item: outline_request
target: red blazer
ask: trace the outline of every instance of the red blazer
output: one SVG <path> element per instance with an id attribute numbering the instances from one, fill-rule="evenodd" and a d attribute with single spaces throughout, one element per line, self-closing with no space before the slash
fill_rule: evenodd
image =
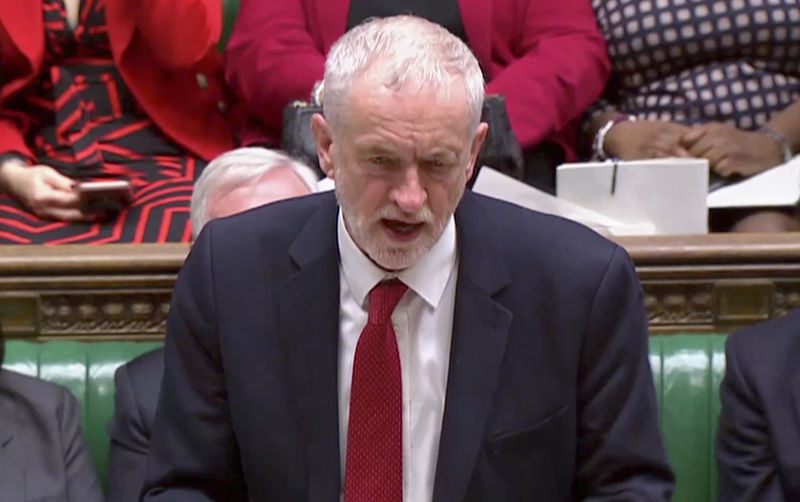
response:
<path id="1" fill-rule="evenodd" d="M 569 158 L 574 158 L 574 133 L 571 124 L 602 92 L 609 73 L 609 63 L 604 40 L 597 27 L 594 15 L 588 0 L 458 0 L 469 44 L 488 75 L 487 93 L 505 95 L 512 126 L 523 147 L 531 147 L 546 139 L 554 140 L 566 147 Z M 325 55 L 336 40 L 345 30 L 350 0 L 242 0 L 238 17 L 226 54 L 226 74 L 229 83 L 242 97 L 250 114 L 262 124 L 260 134 L 271 142 L 279 139 L 283 107 L 294 99 L 307 99 L 314 83 L 323 77 Z M 242 142 L 248 143 L 259 139 L 259 131 L 243 131 Z"/>
<path id="2" fill-rule="evenodd" d="M 222 0 L 114 0 L 106 2 L 106 13 L 112 57 L 121 75 L 140 105 L 166 135 L 189 151 L 207 160 L 234 147 L 234 127 L 229 119 L 229 104 L 225 94 L 223 60 L 215 45 L 220 37 L 222 26 Z M 2 73 L 0 88 L 0 110 L 8 99 L 27 86 L 42 68 L 45 46 L 42 5 L 40 0 L 2 0 L 0 4 L 0 66 Z M 9 120 L 0 118 L 0 152 L 14 150 L 35 158 L 19 129 Z"/>

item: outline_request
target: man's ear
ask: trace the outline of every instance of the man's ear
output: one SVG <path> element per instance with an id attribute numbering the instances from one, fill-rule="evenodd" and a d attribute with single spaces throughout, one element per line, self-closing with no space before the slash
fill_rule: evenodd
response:
<path id="1" fill-rule="evenodd" d="M 330 125 L 322 114 L 317 113 L 312 116 L 311 123 L 311 129 L 314 136 L 320 167 L 330 179 L 335 179 L 335 167 L 332 152 L 333 140 Z"/>
<path id="2" fill-rule="evenodd" d="M 488 124 L 484 122 L 481 122 L 478 127 L 472 142 L 470 154 L 470 161 L 467 169 L 466 179 L 470 180 L 475 170 L 475 165 L 482 146 L 488 132 Z"/>

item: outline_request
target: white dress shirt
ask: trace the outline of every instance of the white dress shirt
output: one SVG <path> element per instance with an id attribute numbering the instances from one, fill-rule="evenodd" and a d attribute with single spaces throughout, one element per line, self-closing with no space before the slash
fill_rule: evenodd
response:
<path id="1" fill-rule="evenodd" d="M 432 500 L 435 473 L 445 400 L 453 322 L 457 268 L 456 228 L 452 215 L 438 241 L 415 265 L 396 274 L 391 274 L 377 267 L 356 245 L 347 231 L 340 211 L 338 219 L 338 243 L 340 256 L 339 426 L 342 490 L 346 467 L 347 436 L 353 360 L 358 339 L 368 319 L 368 294 L 376 284 L 388 278 L 396 277 L 409 287 L 395 309 L 391 318 L 397 340 L 401 366 L 403 406 L 403 499 L 407 502 L 423 502 Z"/>

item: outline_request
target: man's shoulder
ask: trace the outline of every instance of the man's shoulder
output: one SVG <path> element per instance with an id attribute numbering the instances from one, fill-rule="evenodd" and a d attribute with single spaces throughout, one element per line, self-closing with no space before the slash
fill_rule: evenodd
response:
<path id="1" fill-rule="evenodd" d="M 336 209 L 336 200 L 333 191 L 328 191 L 299 197 L 295 197 L 278 201 L 254 208 L 226 217 L 213 220 L 208 224 L 217 227 L 218 231 L 233 231 L 253 233 L 259 231 L 269 231 L 273 229 L 302 228 L 302 224 L 309 219 L 311 215 L 321 208 Z"/>
<path id="2" fill-rule="evenodd" d="M 65 400 L 76 401 L 76 399 L 68 389 L 60 384 L 4 369 L 0 373 L 0 395 L 20 403 L 24 403 L 26 408 L 32 408 L 48 414 L 60 407 Z"/>
<path id="3" fill-rule="evenodd" d="M 160 382 L 163 371 L 164 348 L 161 347 L 140 355 L 128 362 L 118 368 L 116 374 L 118 379 L 121 374 L 125 373 L 128 379 L 136 386 L 144 385 L 149 392 L 151 381 Z"/>
<path id="4" fill-rule="evenodd" d="M 729 355 L 749 366 L 778 369 L 785 366 L 798 368 L 796 372 L 800 373 L 800 367 L 796 363 L 800 358 L 800 309 L 796 309 L 780 317 L 757 323 L 731 334 L 726 341 L 726 347 Z"/>
<path id="5" fill-rule="evenodd" d="M 337 213 L 336 197 L 332 192 L 323 192 L 284 200 L 261 206 L 223 218 L 214 219 L 207 224 L 202 233 L 213 234 L 214 247 L 230 247 L 237 253 L 256 250 L 261 251 L 284 251 L 303 230 L 311 219 L 320 212 L 328 216 L 328 220 L 334 223 Z M 262 243 L 269 243 L 268 249 L 263 249 Z"/>

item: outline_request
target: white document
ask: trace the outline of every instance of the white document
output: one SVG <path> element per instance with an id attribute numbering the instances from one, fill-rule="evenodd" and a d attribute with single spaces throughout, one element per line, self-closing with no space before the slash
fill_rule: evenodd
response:
<path id="1" fill-rule="evenodd" d="M 778 206 L 795 206 L 800 199 L 800 156 L 796 156 L 788 162 L 733 184 L 728 185 L 709 193 L 707 199 L 709 208 L 743 207 Z"/>
<path id="2" fill-rule="evenodd" d="M 653 234 L 655 230 L 653 225 L 647 222 L 633 224 L 622 222 L 560 199 L 501 173 L 487 166 L 482 166 L 473 188 L 474 192 L 479 193 L 510 202 L 530 209 L 571 219 L 587 226 L 604 235 L 646 235 Z"/>
<path id="3" fill-rule="evenodd" d="M 653 225 L 657 234 L 707 234 L 709 166 L 706 159 L 669 158 L 635 161 L 599 162 L 563 164 L 557 168 L 556 176 L 558 197 L 606 216 L 631 225 L 649 223 Z"/>

